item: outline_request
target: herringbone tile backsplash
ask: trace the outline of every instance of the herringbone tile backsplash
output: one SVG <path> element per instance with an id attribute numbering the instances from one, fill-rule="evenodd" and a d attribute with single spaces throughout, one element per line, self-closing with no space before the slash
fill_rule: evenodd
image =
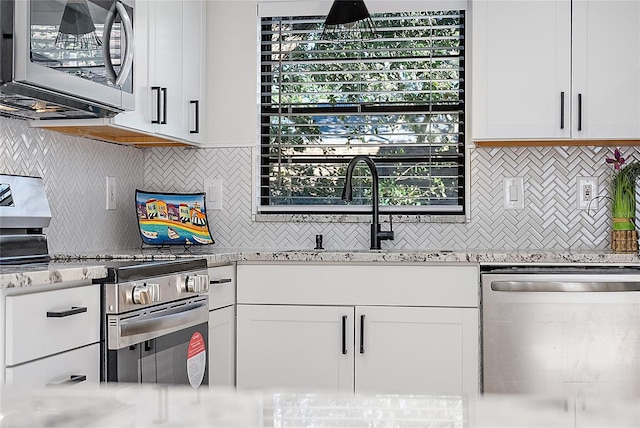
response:
<path id="1" fill-rule="evenodd" d="M 315 234 L 324 234 L 325 249 L 369 248 L 369 223 L 260 222 L 252 220 L 252 149 L 247 147 L 202 149 L 158 148 L 139 149 L 29 128 L 24 121 L 0 118 L 0 173 L 43 176 L 52 212 L 52 222 L 47 232 L 52 253 L 69 253 L 132 248 L 140 246 L 133 201 L 135 189 L 183 192 L 203 191 L 203 178 L 221 178 L 224 189 L 222 211 L 208 211 L 217 248 L 313 248 Z M 576 176 L 596 176 L 599 181 L 599 194 L 607 197 L 613 169 L 604 160 L 613 150 L 599 147 L 546 147 L 542 148 L 471 149 L 470 222 L 465 224 L 395 223 L 396 241 L 383 243 L 385 248 L 430 249 L 528 249 L 558 249 L 603 250 L 609 247 L 610 206 L 606 198 L 599 199 L 599 210 L 576 210 Z M 525 208 L 521 210 L 503 210 L 502 181 L 504 177 L 524 177 Z M 106 175 L 117 176 L 117 211 L 105 211 Z M 625 146 L 624 155 L 640 160 L 640 150 Z"/>
<path id="2" fill-rule="evenodd" d="M 604 162 L 611 149 L 598 147 L 545 147 L 541 148 L 523 148 L 475 149 L 471 151 L 470 223 L 464 224 L 412 223 L 395 223 L 396 241 L 385 244 L 385 248 L 433 249 L 541 249 L 606 249 L 609 244 L 609 205 L 607 198 L 613 168 Z M 250 248 L 313 248 L 315 234 L 324 234 L 325 248 L 367 248 L 369 244 L 369 224 L 358 223 L 254 222 L 251 215 L 252 181 L 251 148 L 190 149 L 154 148 L 145 151 L 145 185 L 151 190 L 184 191 L 201 191 L 204 177 L 221 178 L 224 190 L 222 211 L 209 211 L 209 217 L 218 247 Z M 576 210 L 576 179 L 579 175 L 599 177 L 599 210 Z M 503 177 L 524 177 L 525 208 L 521 210 L 504 210 L 503 205 Z M 624 154 L 640 160 L 640 155 L 635 148 L 624 148 Z"/>
<path id="3" fill-rule="evenodd" d="M 50 253 L 70 253 L 140 246 L 140 238 L 137 229 L 134 201 L 134 191 L 144 183 L 143 166 L 144 158 L 142 150 L 75 137 L 49 131 L 29 128 L 25 121 L 0 118 L 0 173 L 43 177 L 52 216 L 50 227 L 46 231 Z M 116 196 L 117 210 L 106 211 L 106 176 L 117 177 Z"/>

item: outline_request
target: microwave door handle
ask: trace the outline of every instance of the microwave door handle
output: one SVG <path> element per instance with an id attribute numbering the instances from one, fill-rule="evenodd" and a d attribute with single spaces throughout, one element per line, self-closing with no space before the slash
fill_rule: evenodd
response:
<path id="1" fill-rule="evenodd" d="M 124 5 L 120 1 L 116 1 L 116 7 L 120 15 L 123 26 L 126 45 L 124 58 L 119 75 L 118 76 L 115 83 L 118 86 L 123 86 L 131 71 L 133 63 L 133 27 L 131 19 Z"/>
<path id="2" fill-rule="evenodd" d="M 102 48 L 106 71 L 110 80 L 117 86 L 121 87 L 128 76 L 131 70 L 133 62 L 133 29 L 131 20 L 124 5 L 120 1 L 116 0 L 111 7 L 106 16 L 103 32 Z M 111 30 L 116 18 L 116 12 L 120 15 L 123 26 L 124 39 L 126 40 L 124 57 L 120 72 L 117 76 L 113 66 L 110 49 Z"/>
<path id="3" fill-rule="evenodd" d="M 110 52 L 110 47 L 111 33 L 112 27 L 115 21 L 115 16 L 116 2 L 114 2 L 109 10 L 105 19 L 103 30 L 102 51 L 106 70 L 108 79 L 115 84 L 117 77 L 114 69 Z"/>

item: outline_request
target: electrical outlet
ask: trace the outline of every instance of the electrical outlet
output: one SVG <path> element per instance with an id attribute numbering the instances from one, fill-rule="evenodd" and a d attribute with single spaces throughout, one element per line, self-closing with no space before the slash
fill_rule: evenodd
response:
<path id="1" fill-rule="evenodd" d="M 509 210 L 512 209 L 524 209 L 524 182 L 523 177 L 509 177 L 503 179 L 504 199 L 504 208 Z"/>
<path id="2" fill-rule="evenodd" d="M 597 198 L 598 194 L 598 182 L 596 177 L 578 177 L 576 181 L 577 205 L 577 209 L 598 209 L 598 202 Z"/>
<path id="3" fill-rule="evenodd" d="M 106 210 L 116 210 L 116 177 L 106 176 Z"/>

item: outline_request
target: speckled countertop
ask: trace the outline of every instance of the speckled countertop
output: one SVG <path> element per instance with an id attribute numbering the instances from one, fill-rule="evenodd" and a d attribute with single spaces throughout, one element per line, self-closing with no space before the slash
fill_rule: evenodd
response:
<path id="1" fill-rule="evenodd" d="M 509 395 L 472 397 L 446 396 L 341 394 L 325 391 L 316 393 L 293 391 L 229 391 L 217 389 L 194 389 L 175 386 L 164 386 L 124 384 L 98 386 L 50 387 L 40 390 L 3 388 L 0 392 L 0 416 L 3 426 L 32 428 L 57 427 L 189 427 L 241 427 L 245 428 L 300 427 L 368 428 L 377 427 L 414 428 L 489 428 L 594 427 L 638 427 L 640 422 L 637 400 L 606 397 L 572 397 Z"/>
<path id="2" fill-rule="evenodd" d="M 290 249 L 241 249 L 200 247 L 189 249 L 177 247 L 166 250 L 148 249 L 116 250 L 76 254 L 53 254 L 51 263 L 21 266 L 0 266 L 0 289 L 81 280 L 91 280 L 106 277 L 106 263 L 115 260 L 137 260 L 141 261 L 162 260 L 170 260 L 182 258 L 205 257 L 210 265 L 233 262 L 252 261 L 330 262 L 336 263 L 347 262 L 374 263 L 379 262 L 394 262 L 477 263 L 481 265 L 550 264 L 611 265 L 640 265 L 640 258 L 637 253 L 625 254 L 597 251 L 555 250 L 536 251 L 532 250 L 509 251 L 499 250 L 462 250 L 446 251 L 424 250 L 330 250 Z"/>

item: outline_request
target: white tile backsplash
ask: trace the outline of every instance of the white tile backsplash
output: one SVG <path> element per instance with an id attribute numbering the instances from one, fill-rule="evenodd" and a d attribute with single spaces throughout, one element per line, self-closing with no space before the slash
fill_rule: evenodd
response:
<path id="1" fill-rule="evenodd" d="M 163 147 L 140 149 L 129 146 L 110 144 L 28 127 L 25 121 L 0 118 L 0 173 L 43 176 L 52 212 L 52 222 L 47 231 L 51 252 L 68 253 L 138 247 L 140 243 L 133 202 L 135 189 L 181 192 L 203 191 L 204 178 L 220 178 L 223 184 L 223 205 L 220 211 L 209 210 L 209 218 L 216 243 L 214 248 L 313 248 L 316 234 L 323 234 L 325 249 L 369 248 L 369 223 L 352 223 L 252 221 L 252 149 L 248 147 L 193 149 Z M 395 223 L 396 241 L 383 243 L 384 248 L 431 249 L 584 249 L 603 250 L 609 247 L 610 219 L 608 197 L 613 169 L 604 160 L 613 151 L 610 147 L 583 147 L 479 148 L 471 150 L 470 222 L 465 224 Z M 599 210 L 576 210 L 576 180 L 578 176 L 598 177 L 599 183 Z M 502 177 L 524 177 L 525 206 L 523 210 L 503 210 Z M 106 176 L 117 176 L 117 211 L 106 211 Z M 635 147 L 623 147 L 625 157 L 640 159 L 640 151 Z"/>
<path id="2" fill-rule="evenodd" d="M 471 150 L 470 222 L 465 224 L 395 223 L 396 241 L 383 243 L 384 248 L 435 249 L 607 249 L 609 245 L 609 205 L 606 199 L 613 170 L 604 160 L 612 150 L 607 147 L 585 147 L 479 148 Z M 325 249 L 369 248 L 369 228 L 367 223 L 256 222 L 251 220 L 252 179 L 251 148 L 190 149 L 154 148 L 145 151 L 145 185 L 151 190 L 180 191 L 202 191 L 203 178 L 220 177 L 225 184 L 223 210 L 208 212 L 217 246 L 241 248 L 313 248 L 315 234 L 324 234 Z M 601 199 L 598 210 L 576 210 L 576 180 L 578 176 L 598 177 Z M 503 204 L 503 177 L 524 177 L 525 207 L 521 210 L 505 210 Z M 640 159 L 640 155 L 636 147 L 626 147 L 622 150 L 626 156 Z"/>
<path id="3" fill-rule="evenodd" d="M 25 121 L 0 117 L 0 173 L 43 177 L 52 214 L 51 225 L 45 231 L 48 237 L 50 253 L 71 253 L 118 248 L 129 248 L 141 245 L 137 227 L 134 200 L 134 190 L 144 184 L 144 158 L 143 151 L 134 147 L 110 144 L 39 129 L 29 128 Z M 117 210 L 106 211 L 106 176 L 117 177 Z"/>

